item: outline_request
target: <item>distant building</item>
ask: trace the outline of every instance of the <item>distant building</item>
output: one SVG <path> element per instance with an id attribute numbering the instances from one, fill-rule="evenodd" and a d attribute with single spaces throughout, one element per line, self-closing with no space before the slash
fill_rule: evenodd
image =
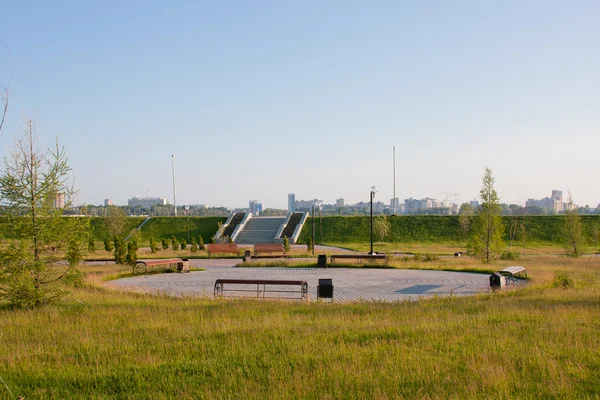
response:
<path id="1" fill-rule="evenodd" d="M 294 193 L 290 193 L 289 195 L 288 193 L 288 212 L 294 212 L 296 208 L 295 199 L 295 195 Z"/>
<path id="2" fill-rule="evenodd" d="M 134 197 L 128 200 L 128 207 L 139 207 L 148 209 L 155 205 L 167 205 L 169 204 L 167 199 L 155 197 L 146 197 L 144 198 Z"/>
<path id="3" fill-rule="evenodd" d="M 113 204 L 112 200 L 110 199 L 105 199 L 104 202 L 104 206 L 112 206 Z"/>
<path id="4" fill-rule="evenodd" d="M 249 204 L 248 212 L 253 214 L 255 216 L 259 216 L 262 211 L 262 209 L 263 205 L 256 200 L 251 200 L 250 199 Z"/>
<path id="5" fill-rule="evenodd" d="M 55 198 L 54 207 L 58 209 L 61 209 L 65 207 L 65 194 L 63 193 L 57 193 Z"/>
<path id="6" fill-rule="evenodd" d="M 336 201 L 336 207 L 339 208 L 343 208 L 344 206 L 344 199 L 342 198 L 338 198 Z"/>
<path id="7" fill-rule="evenodd" d="M 318 204 L 316 203 L 321 202 L 321 204 L 325 204 L 321 201 L 323 200 L 314 199 L 312 200 L 307 200 L 309 201 L 301 200 L 296 200 L 295 205 L 295 209 L 299 211 L 311 211 L 313 205 Z"/>
<path id="8" fill-rule="evenodd" d="M 393 211 L 395 205 L 396 209 L 397 210 L 398 210 L 400 205 L 399 200 L 398 198 L 394 198 L 390 199 L 390 207 Z"/>
<path id="9" fill-rule="evenodd" d="M 475 207 L 475 209 L 479 207 L 479 202 L 477 200 L 473 200 L 468 203 L 471 205 L 474 209 Z"/>
<path id="10" fill-rule="evenodd" d="M 547 211 L 558 213 L 564 211 L 567 205 L 563 203 L 562 195 L 562 191 L 556 190 L 552 190 L 552 194 L 551 197 L 547 197 L 539 200 L 531 198 L 527 200 L 526 205 L 528 207 L 537 207 L 543 209 Z"/>

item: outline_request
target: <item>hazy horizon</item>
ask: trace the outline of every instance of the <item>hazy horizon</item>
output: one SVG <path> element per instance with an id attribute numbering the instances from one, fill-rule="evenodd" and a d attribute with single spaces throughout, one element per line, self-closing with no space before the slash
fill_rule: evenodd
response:
<path id="1" fill-rule="evenodd" d="M 553 189 L 562 190 L 565 201 L 570 190 L 576 205 L 595 207 L 600 203 L 600 188 L 597 182 L 600 116 L 600 54 L 597 50 L 600 34 L 600 3 L 544 1 L 421 3 L 329 1 L 254 3 L 165 2 L 149 1 L 86 3 L 67 1 L 29 4 L 14 1 L 3 5 L 0 35 L 13 57 L 0 46 L 0 85 L 10 81 L 10 106 L 0 140 L 2 157 L 8 155 L 25 114 L 36 116 L 40 150 L 53 144 L 55 136 L 65 146 L 80 193 L 78 202 L 99 205 L 108 197 L 117 205 L 134 196 L 172 197 L 171 154 L 175 154 L 177 203 L 246 208 L 250 199 L 260 200 L 266 208 L 287 208 L 287 193 L 295 193 L 298 200 L 323 199 L 327 204 L 342 196 L 347 204 L 369 200 L 369 187 L 378 186 L 377 200 L 388 204 L 392 196 L 392 148 L 396 146 L 396 196 L 402 201 L 407 197 L 443 199 L 456 191 L 461 203 L 477 198 L 486 165 L 492 169 L 501 202 L 521 204 L 527 199 L 549 197 Z"/>

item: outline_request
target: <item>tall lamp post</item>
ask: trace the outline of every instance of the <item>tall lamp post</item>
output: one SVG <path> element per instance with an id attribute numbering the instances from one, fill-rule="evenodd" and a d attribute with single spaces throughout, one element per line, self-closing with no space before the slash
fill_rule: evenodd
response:
<path id="1" fill-rule="evenodd" d="M 374 254 L 373 249 L 373 200 L 378 189 L 374 186 L 372 186 L 370 190 L 370 253 L 368 254 L 372 255 Z"/>
<path id="2" fill-rule="evenodd" d="M 173 189 L 174 207 L 174 216 L 177 217 L 176 195 L 175 177 L 174 166 L 174 154 L 172 154 L 172 167 L 173 185 Z"/>
<path id="3" fill-rule="evenodd" d="M 313 203 L 312 208 L 312 253 L 314 256 L 315 237 L 315 206 Z"/>
<path id="4" fill-rule="evenodd" d="M 190 238 L 189 219 L 189 211 L 190 207 L 189 206 L 185 206 L 186 213 L 187 219 L 187 240 L 189 244 Z"/>
<path id="5" fill-rule="evenodd" d="M 319 244 L 322 244 L 322 211 L 323 205 L 322 201 L 318 201 L 317 204 L 319 211 L 320 232 L 320 237 Z"/>

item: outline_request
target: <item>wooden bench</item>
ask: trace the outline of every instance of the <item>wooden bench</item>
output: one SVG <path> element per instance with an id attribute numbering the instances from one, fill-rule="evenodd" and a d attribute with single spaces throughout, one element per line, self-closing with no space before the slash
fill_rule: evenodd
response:
<path id="1" fill-rule="evenodd" d="M 373 261 L 383 260 L 387 265 L 388 259 L 386 254 L 340 254 L 338 255 L 331 255 L 331 264 L 334 264 L 336 260 L 357 260 L 358 265 L 360 265 L 362 260 Z"/>
<path id="2" fill-rule="evenodd" d="M 254 244 L 254 253 L 256 258 L 280 257 L 286 257 L 287 255 L 285 250 L 283 244 Z"/>
<path id="3" fill-rule="evenodd" d="M 255 293 L 257 298 L 279 298 L 303 300 L 308 300 L 308 285 L 306 281 L 298 280 L 270 280 L 260 279 L 256 280 L 246 279 L 216 279 L 214 287 L 214 297 L 223 297 L 226 292 L 248 292 Z M 267 293 L 272 293 L 297 294 L 293 297 L 285 296 L 267 296 Z M 295 289 L 290 289 L 289 286 L 299 286 Z"/>
<path id="4" fill-rule="evenodd" d="M 207 245 L 207 250 L 209 256 L 216 254 L 233 254 L 238 255 L 238 245 L 234 243 L 212 244 L 212 243 Z"/>
<path id="5" fill-rule="evenodd" d="M 173 259 L 164 259 L 142 260 L 138 260 L 133 267 L 132 274 L 143 274 L 148 272 L 152 272 L 159 269 L 175 269 L 179 272 L 190 272 L 189 259 L 171 258 Z"/>
<path id="6" fill-rule="evenodd" d="M 89 259 L 84 259 L 83 261 L 84 265 L 85 263 L 102 262 L 106 263 L 110 262 L 114 262 L 116 260 L 113 258 L 87 258 Z"/>

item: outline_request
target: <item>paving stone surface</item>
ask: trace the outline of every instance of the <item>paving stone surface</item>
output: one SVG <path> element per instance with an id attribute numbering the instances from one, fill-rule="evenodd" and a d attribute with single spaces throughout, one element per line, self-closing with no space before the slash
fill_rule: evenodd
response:
<path id="1" fill-rule="evenodd" d="M 200 296 L 213 297 L 215 279 L 263 279 L 286 280 L 305 280 L 309 287 L 309 301 L 315 301 L 318 282 L 319 278 L 329 278 L 333 280 L 334 290 L 334 298 L 336 302 L 362 301 L 384 301 L 389 302 L 409 300 L 434 296 L 460 296 L 484 293 L 489 290 L 489 274 L 459 272 L 414 270 L 343 268 L 330 268 L 326 269 L 308 268 L 236 268 L 232 265 L 240 260 L 190 260 L 194 266 L 207 268 L 206 270 L 181 274 L 176 273 L 139 276 L 112 281 L 107 284 L 113 288 L 149 292 L 160 292 L 176 296 Z M 225 295 L 256 297 L 256 285 L 236 286 L 248 292 L 226 292 Z M 265 297 L 283 297 L 296 295 L 285 293 L 265 293 Z M 286 290 L 290 287 L 273 287 L 274 290 Z"/>

